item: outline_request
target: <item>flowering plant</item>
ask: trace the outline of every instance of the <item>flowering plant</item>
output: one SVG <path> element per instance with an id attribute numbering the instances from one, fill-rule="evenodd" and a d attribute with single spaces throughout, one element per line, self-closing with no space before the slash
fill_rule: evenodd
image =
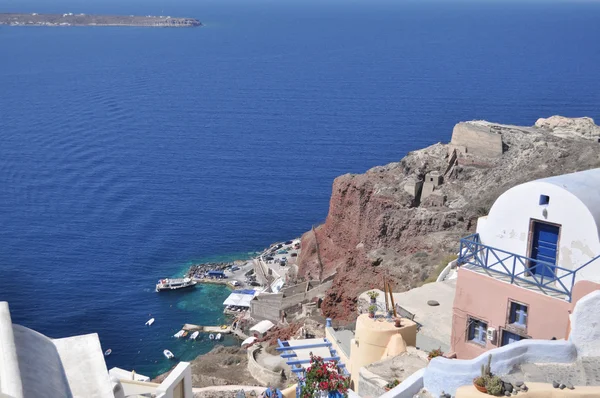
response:
<path id="1" fill-rule="evenodd" d="M 439 356 L 443 356 L 444 354 L 444 352 L 440 349 L 442 348 L 438 348 L 438 349 L 431 350 L 428 355 L 428 359 L 430 360 L 434 358 Z"/>
<path id="2" fill-rule="evenodd" d="M 337 364 L 332 361 L 325 362 L 322 357 L 314 356 L 311 352 L 310 357 L 310 365 L 307 369 L 305 375 L 301 393 L 301 398 L 313 398 L 319 392 L 329 392 L 329 396 L 340 397 L 347 397 L 350 383 L 349 377 L 343 375 L 338 372 Z"/>

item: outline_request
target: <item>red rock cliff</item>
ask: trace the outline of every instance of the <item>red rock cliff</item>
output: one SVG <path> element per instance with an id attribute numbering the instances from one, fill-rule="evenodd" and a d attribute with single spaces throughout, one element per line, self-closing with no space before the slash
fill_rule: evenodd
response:
<path id="1" fill-rule="evenodd" d="M 600 144 L 581 138 L 554 134 L 548 129 L 496 125 L 493 130 L 487 122 L 470 122 L 457 125 L 453 139 L 462 145 L 438 144 L 409 154 L 399 162 L 372 169 L 361 175 L 344 175 L 336 178 L 333 184 L 329 212 L 325 223 L 302 236 L 302 252 L 299 259 L 299 276 L 313 279 L 322 279 L 335 274 L 333 286 L 324 299 L 322 308 L 325 315 L 342 320 L 350 320 L 356 316 L 356 298 L 359 293 L 373 287 L 381 288 L 383 275 L 389 276 L 395 285 L 395 292 L 409 289 L 423 282 L 449 253 L 456 253 L 459 238 L 474 230 L 477 217 L 486 214 L 496 197 L 510 187 L 529 180 L 600 166 Z M 440 180 L 440 185 L 413 191 L 414 182 L 432 176 Z M 500 145 L 496 150 L 481 143 L 491 137 L 490 145 Z M 488 132 L 501 135 L 501 141 Z M 426 174 L 433 171 L 440 176 Z"/>

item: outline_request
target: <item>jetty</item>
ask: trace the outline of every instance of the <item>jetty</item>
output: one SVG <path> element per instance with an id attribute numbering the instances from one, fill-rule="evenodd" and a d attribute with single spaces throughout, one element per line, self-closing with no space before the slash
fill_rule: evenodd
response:
<path id="1" fill-rule="evenodd" d="M 137 16 L 131 15 L 127 16 L 117 15 L 89 15 L 81 13 L 76 14 L 70 12 L 62 14 L 14 13 L 0 13 L 0 25 L 19 26 L 51 26 L 55 27 L 74 26 L 109 26 L 122 27 L 126 26 L 139 27 L 170 27 L 177 28 L 202 26 L 201 22 L 194 18 L 185 18 L 166 16 Z"/>
<path id="2" fill-rule="evenodd" d="M 231 325 L 224 328 L 221 326 L 204 326 L 192 324 L 188 324 L 184 324 L 182 329 L 189 332 L 197 331 L 205 333 L 215 333 L 228 334 L 232 333 Z"/>

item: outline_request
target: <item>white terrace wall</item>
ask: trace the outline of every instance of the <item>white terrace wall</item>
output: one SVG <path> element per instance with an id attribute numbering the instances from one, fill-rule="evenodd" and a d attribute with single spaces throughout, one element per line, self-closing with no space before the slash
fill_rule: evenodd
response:
<path id="1" fill-rule="evenodd" d="M 557 265 L 572 271 L 600 254 L 600 243 L 598 233 L 598 226 L 589 206 L 572 193 L 556 184 L 539 180 L 517 186 L 502 194 L 493 205 L 488 216 L 479 219 L 477 229 L 483 244 L 523 256 L 529 256 L 529 241 L 530 223 L 532 219 L 561 225 L 560 232 Z M 600 259 L 578 272 L 576 280 L 600 281 Z M 539 205 L 540 194 L 550 196 L 550 203 L 546 205 Z M 570 288 L 572 282 L 570 278 L 564 278 L 563 283 Z M 487 264 L 495 263 L 497 259 L 491 254 Z M 516 273 L 523 271 L 523 266 L 517 262 Z M 596 192 L 600 191 L 596 186 Z"/>
<path id="2" fill-rule="evenodd" d="M 598 319 L 598 308 L 600 308 L 600 291 L 594 291 L 577 302 L 572 315 L 572 329 L 569 341 L 535 340 L 524 340 L 491 350 L 471 360 L 448 359 L 440 357 L 434 358 L 425 369 L 414 374 L 398 386 L 382 396 L 380 398 L 412 398 L 419 383 L 426 389 L 435 396 L 439 396 L 442 391 L 454 395 L 457 388 L 463 385 L 470 385 L 472 381 L 480 372 L 481 365 L 487 363 L 488 355 L 492 355 L 492 372 L 501 376 L 507 374 L 516 365 L 527 363 L 571 363 L 582 357 L 591 356 L 596 357 L 600 355 L 600 323 Z"/>
<path id="3" fill-rule="evenodd" d="M 0 362 L 0 393 L 4 393 L 17 398 L 23 397 L 23 387 L 21 383 L 21 377 L 19 369 L 19 363 L 14 339 L 13 326 L 10 314 L 9 307 L 7 302 L 0 302 Z"/>
<path id="4" fill-rule="evenodd" d="M 180 362 L 171 372 L 167 378 L 160 384 L 156 390 L 156 398 L 192 398 L 194 397 L 192 385 L 191 366 L 188 362 Z"/>

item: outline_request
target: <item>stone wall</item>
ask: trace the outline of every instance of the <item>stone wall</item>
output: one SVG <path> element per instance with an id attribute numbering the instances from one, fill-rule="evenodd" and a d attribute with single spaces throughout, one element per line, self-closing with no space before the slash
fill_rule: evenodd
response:
<path id="1" fill-rule="evenodd" d="M 451 144 L 459 153 L 471 155 L 485 158 L 490 157 L 494 158 L 502 155 L 503 151 L 502 137 L 501 134 L 490 132 L 490 125 L 482 125 L 466 122 L 455 124 L 452 135 Z"/>
<path id="2" fill-rule="evenodd" d="M 294 306 L 297 311 L 301 310 L 300 305 L 325 294 L 332 284 L 332 279 L 330 279 L 320 284 L 316 281 L 304 282 L 282 290 L 279 294 L 261 294 L 251 301 L 250 306 L 252 317 L 257 320 L 262 320 L 266 319 L 276 323 L 280 322 L 281 311 L 292 312 Z M 315 286 L 315 287 L 307 291 L 306 289 Z"/>
<path id="3" fill-rule="evenodd" d="M 281 288 L 281 293 L 283 293 L 285 298 L 286 297 L 291 296 L 302 293 L 306 292 L 307 289 L 309 285 L 309 282 L 304 282 L 282 289 Z"/>
<path id="4" fill-rule="evenodd" d="M 281 372 L 276 372 L 269 369 L 263 366 L 256 361 L 256 355 L 259 349 L 263 349 L 259 346 L 254 346 L 249 348 L 247 353 L 248 355 L 248 370 L 252 377 L 265 386 L 270 384 L 281 388 L 284 384 L 286 379 L 282 377 Z"/>
<path id="5" fill-rule="evenodd" d="M 331 281 L 325 282 L 310 290 L 290 296 L 284 297 L 282 303 L 282 309 L 284 310 L 287 308 L 300 304 L 304 302 L 309 301 L 319 296 L 324 295 L 331 286 L 333 281 L 329 280 Z"/>
<path id="6" fill-rule="evenodd" d="M 262 294 L 254 298 L 250 303 L 250 309 L 252 317 L 256 320 L 269 320 L 277 324 L 280 320 L 280 313 L 282 306 L 283 294 L 279 293 L 280 294 Z"/>

